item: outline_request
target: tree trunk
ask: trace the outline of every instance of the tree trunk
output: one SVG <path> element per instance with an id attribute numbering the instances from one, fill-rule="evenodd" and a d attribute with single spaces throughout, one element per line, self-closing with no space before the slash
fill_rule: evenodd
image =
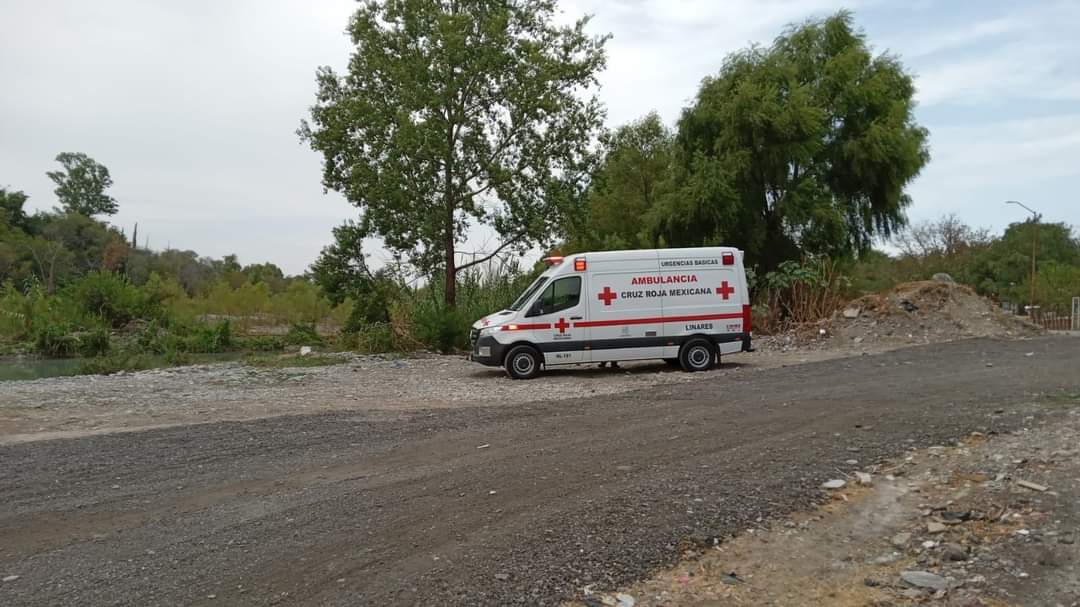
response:
<path id="1" fill-rule="evenodd" d="M 449 206 L 448 211 L 449 218 L 447 225 L 444 245 L 446 253 L 445 266 L 446 266 L 444 300 L 448 308 L 454 308 L 456 305 L 456 270 L 455 247 L 453 228 L 453 209 Z"/>

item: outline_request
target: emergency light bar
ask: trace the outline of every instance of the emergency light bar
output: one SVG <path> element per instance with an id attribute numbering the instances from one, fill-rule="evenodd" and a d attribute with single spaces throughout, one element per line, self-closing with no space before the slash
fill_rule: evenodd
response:
<path id="1" fill-rule="evenodd" d="M 564 258 L 563 256 L 549 256 L 551 257 L 546 257 L 542 259 L 543 263 L 550 267 L 551 266 L 559 265 L 563 262 Z"/>

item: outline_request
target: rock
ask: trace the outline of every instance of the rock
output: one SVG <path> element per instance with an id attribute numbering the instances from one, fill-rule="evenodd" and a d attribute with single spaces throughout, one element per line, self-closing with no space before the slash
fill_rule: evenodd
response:
<path id="1" fill-rule="evenodd" d="M 871 564 L 882 566 L 891 564 L 899 560 L 900 556 L 895 553 L 891 553 L 874 558 L 871 562 Z"/>
<path id="2" fill-rule="evenodd" d="M 861 308 L 857 307 L 849 307 L 844 309 L 842 313 L 843 317 L 849 319 L 853 319 L 858 318 L 861 313 Z"/>
<path id="3" fill-rule="evenodd" d="M 1058 543 L 1067 545 L 1071 545 L 1075 543 L 1075 537 L 1071 534 L 1064 534 L 1057 539 Z"/>
<path id="4" fill-rule="evenodd" d="M 3 578 L 1 582 L 7 583 L 15 581 L 19 579 L 21 577 L 18 575 L 10 575 Z"/>
<path id="5" fill-rule="evenodd" d="M 494 576 L 496 580 L 501 581 L 507 581 L 510 579 L 510 575 L 505 573 L 496 573 Z"/>
<path id="6" fill-rule="evenodd" d="M 307 356 L 311 354 L 313 350 L 310 346 L 302 346 L 299 351 L 299 355 L 302 356 Z"/>
<path id="7" fill-rule="evenodd" d="M 632 596 L 624 593 L 617 593 L 614 595 L 617 602 L 615 607 L 634 607 L 636 603 L 636 599 Z"/>
<path id="8" fill-rule="evenodd" d="M 952 561 L 966 561 L 968 556 L 967 550 L 964 546 L 954 543 L 945 543 L 942 548 L 942 555 L 945 560 Z"/>
<path id="9" fill-rule="evenodd" d="M 903 581 L 915 587 L 930 589 L 935 591 L 944 590 L 948 587 L 948 582 L 944 577 L 925 571 L 903 571 L 900 576 Z"/>
<path id="10" fill-rule="evenodd" d="M 860 344 L 864 341 L 864 337 L 858 336 L 853 338 L 853 343 L 856 344 Z"/>
<path id="11" fill-rule="evenodd" d="M 911 539 L 912 535 L 911 533 L 904 532 L 898 533 L 891 538 L 891 543 L 898 548 L 902 548 L 906 546 Z"/>
<path id="12" fill-rule="evenodd" d="M 941 533 L 947 530 L 947 526 L 941 523 L 937 522 L 931 522 L 927 524 L 927 532 L 931 534 L 936 534 Z"/>
<path id="13" fill-rule="evenodd" d="M 849 459 L 845 461 L 846 466 L 847 465 L 858 465 L 859 461 L 855 459 Z"/>
<path id="14" fill-rule="evenodd" d="M 844 488 L 847 484 L 846 481 L 839 479 L 832 479 L 822 483 L 821 488 L 829 490 L 835 490 Z"/>
<path id="15" fill-rule="evenodd" d="M 1044 492 L 1048 490 L 1047 486 L 1042 485 L 1032 482 L 1024 480 L 1019 480 L 1015 482 L 1018 486 L 1026 488 L 1031 490 L 1040 492 Z"/>
<path id="16" fill-rule="evenodd" d="M 901 299 L 898 303 L 899 307 L 907 312 L 913 312 L 919 309 L 917 305 L 913 304 L 910 300 L 906 299 Z"/>
<path id="17" fill-rule="evenodd" d="M 949 283 L 955 283 L 955 280 L 949 274 L 945 273 L 936 273 L 931 277 L 935 281 Z"/>
<path id="18" fill-rule="evenodd" d="M 864 486 L 872 486 L 872 475 L 868 473 L 862 472 L 855 472 L 856 479 L 858 484 Z"/>

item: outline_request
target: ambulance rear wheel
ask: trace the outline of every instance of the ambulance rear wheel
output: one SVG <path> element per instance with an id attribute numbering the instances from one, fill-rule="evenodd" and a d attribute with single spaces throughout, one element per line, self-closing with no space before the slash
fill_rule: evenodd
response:
<path id="1" fill-rule="evenodd" d="M 688 372 L 693 372 L 706 371 L 712 368 L 715 364 L 716 354 L 715 348 L 711 342 L 702 338 L 695 338 L 685 343 L 680 351 L 679 361 L 683 369 Z"/>
<path id="2" fill-rule="evenodd" d="M 533 347 L 525 345 L 520 345 L 514 347 L 507 353 L 504 364 L 506 370 L 512 379 L 530 379 L 534 378 L 540 373 L 541 361 L 540 355 Z"/>

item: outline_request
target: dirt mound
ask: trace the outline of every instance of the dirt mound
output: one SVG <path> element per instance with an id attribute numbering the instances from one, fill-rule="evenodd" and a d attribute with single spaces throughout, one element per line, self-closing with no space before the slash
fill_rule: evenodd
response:
<path id="1" fill-rule="evenodd" d="M 901 284 L 889 291 L 865 296 L 851 302 L 820 327 L 826 331 L 824 336 L 834 341 L 858 343 L 875 342 L 931 343 L 973 337 L 1019 337 L 1039 334 L 1041 330 L 1023 320 L 1002 311 L 989 300 L 982 297 L 966 286 L 940 281 L 920 281 Z"/>

